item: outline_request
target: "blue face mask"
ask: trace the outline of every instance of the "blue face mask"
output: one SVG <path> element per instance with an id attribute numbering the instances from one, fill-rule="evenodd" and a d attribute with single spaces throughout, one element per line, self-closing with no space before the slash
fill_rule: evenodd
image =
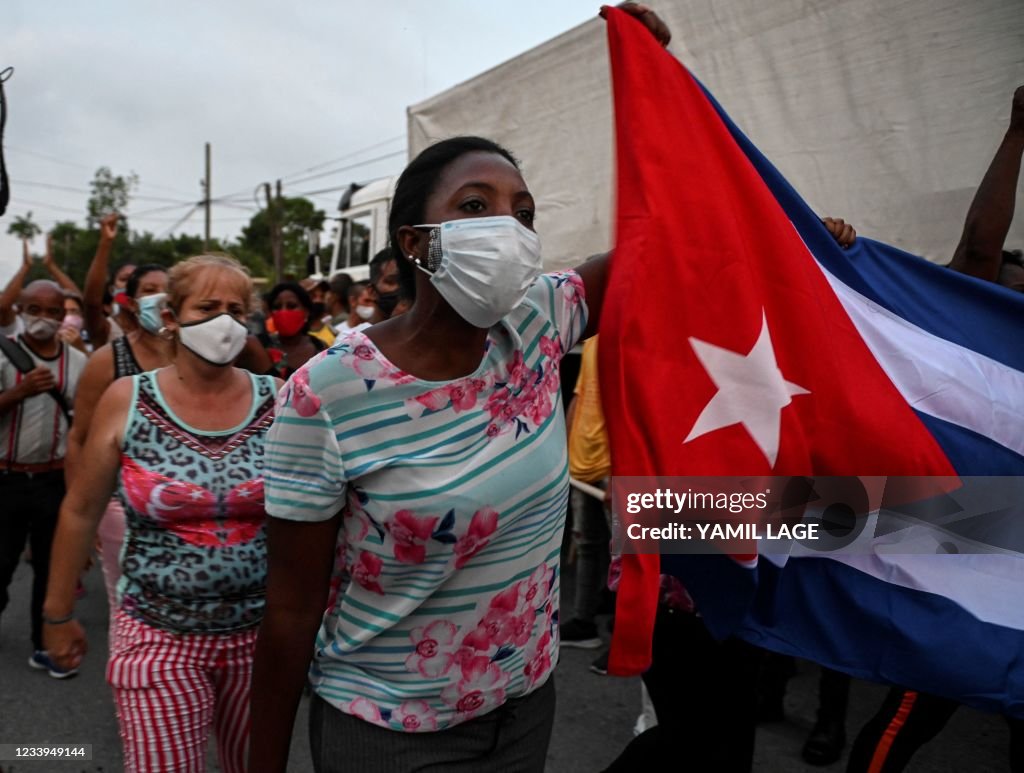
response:
<path id="1" fill-rule="evenodd" d="M 163 326 L 161 314 L 166 304 L 167 293 L 160 293 L 137 298 L 138 312 L 138 320 L 143 329 L 152 334 L 157 335 Z"/>

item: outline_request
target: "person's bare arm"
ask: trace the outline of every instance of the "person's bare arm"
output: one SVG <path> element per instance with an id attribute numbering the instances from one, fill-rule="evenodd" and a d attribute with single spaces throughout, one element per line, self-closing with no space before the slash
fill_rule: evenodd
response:
<path id="1" fill-rule="evenodd" d="M 114 369 L 112 348 L 109 344 L 94 353 L 87 362 L 78 382 L 74 405 L 75 420 L 68 435 L 65 462 L 65 476 L 66 486 L 70 490 L 85 446 L 95 410 L 101 397 L 114 380 Z"/>
<path id="2" fill-rule="evenodd" d="M 54 281 L 64 290 L 79 296 L 82 294 L 76 283 L 59 268 L 54 259 L 52 251 L 52 237 L 48 235 L 46 241 L 46 252 L 43 261 L 44 266 L 50 274 Z"/>
<path id="3" fill-rule="evenodd" d="M 129 378 L 115 384 L 104 394 L 96 408 L 94 430 L 90 434 L 82 456 L 80 473 L 62 503 L 52 547 L 50 571 L 44 608 L 44 620 L 60 620 L 73 614 L 76 584 L 89 556 L 98 526 L 115 485 L 120 462 L 120 439 L 131 399 L 132 385 Z M 45 646 L 51 658 L 62 668 L 78 668 L 86 651 L 85 631 L 75 619 L 59 624 L 46 623 L 43 630 Z"/>
<path id="4" fill-rule="evenodd" d="M 0 325 L 5 326 L 12 324 L 15 320 L 14 306 L 17 302 L 24 287 L 25 281 L 32 267 L 32 259 L 30 254 L 27 240 L 23 239 L 23 259 L 20 267 L 0 295 Z"/>
<path id="5" fill-rule="evenodd" d="M 103 311 L 103 296 L 108 281 L 110 252 L 118 231 L 118 214 L 112 213 L 103 218 L 100 224 L 100 239 L 98 247 L 85 279 L 83 295 L 84 317 L 84 326 L 94 347 L 99 347 L 107 342 L 110 332 L 110 325 Z"/>
<path id="6" fill-rule="evenodd" d="M 969 209 L 960 241 L 948 268 L 989 281 L 997 281 L 1002 260 L 1002 251 L 1014 214 L 1016 191 L 1024 148 L 1024 86 L 1019 86 L 1014 93 L 1009 127 L 977 191 Z"/>
<path id="7" fill-rule="evenodd" d="M 267 527 L 268 567 L 266 609 L 259 631 L 254 662 L 251 695 L 251 727 L 248 773 L 282 773 L 286 770 L 294 720 L 314 648 L 315 640 L 327 602 L 340 515 L 313 524 L 269 517 Z"/>

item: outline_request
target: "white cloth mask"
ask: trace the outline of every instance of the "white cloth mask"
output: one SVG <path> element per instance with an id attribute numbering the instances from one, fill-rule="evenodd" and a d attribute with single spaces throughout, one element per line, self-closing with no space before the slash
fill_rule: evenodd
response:
<path id="1" fill-rule="evenodd" d="M 31 315 L 24 313 L 22 317 L 25 330 L 31 338 L 41 341 L 52 339 L 57 333 L 61 325 L 60 321 L 51 319 L 46 317 Z"/>
<path id="2" fill-rule="evenodd" d="M 226 312 L 207 319 L 181 324 L 179 330 L 179 340 L 183 346 L 208 363 L 218 366 L 226 366 L 233 362 L 245 346 L 248 334 L 248 328 Z"/>
<path id="3" fill-rule="evenodd" d="M 366 305 L 357 305 L 355 309 L 357 316 L 362 320 L 366 321 L 373 317 L 376 310 L 376 306 Z"/>
<path id="4" fill-rule="evenodd" d="M 418 266 L 431 276 L 431 281 L 441 295 L 459 315 L 476 327 L 488 328 L 497 323 L 522 302 L 531 286 L 542 272 L 541 249 L 539 236 L 508 215 L 464 219 L 414 226 L 431 229 L 428 265 L 431 270 Z"/>

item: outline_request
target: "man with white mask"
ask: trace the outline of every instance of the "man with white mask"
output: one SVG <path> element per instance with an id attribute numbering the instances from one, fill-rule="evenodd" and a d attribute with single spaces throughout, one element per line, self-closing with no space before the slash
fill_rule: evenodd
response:
<path id="1" fill-rule="evenodd" d="M 45 596 L 51 546 L 64 489 L 63 470 L 69 423 L 67 407 L 71 405 L 87 357 L 61 340 L 57 334 L 64 316 L 64 292 L 52 281 L 40 280 L 28 284 L 19 300 L 23 332 L 10 340 L 31 367 L 24 373 L 5 352 L 0 352 L 0 501 L 4 501 L 4 514 L 0 521 L 0 613 L 6 608 L 9 599 L 7 591 L 27 539 L 30 543 L 34 577 L 31 600 L 33 653 L 28 664 L 60 679 L 74 674 L 52 664 L 42 646 L 42 606 Z"/>

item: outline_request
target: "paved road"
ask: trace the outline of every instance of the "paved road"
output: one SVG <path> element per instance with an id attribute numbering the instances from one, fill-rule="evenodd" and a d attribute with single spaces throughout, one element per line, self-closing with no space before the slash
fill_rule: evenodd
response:
<path id="1" fill-rule="evenodd" d="M 92 639 L 92 653 L 78 677 L 61 682 L 26 667 L 29 654 L 27 612 L 30 572 L 27 564 L 20 569 L 11 588 L 12 600 L 0 626 L 0 743 L 26 744 L 49 743 L 88 743 L 93 745 L 93 761 L 74 763 L 0 763 L 4 773 L 58 773 L 62 771 L 121 771 L 120 746 L 112 702 L 102 674 L 107 618 L 101 577 L 97 567 L 86 577 L 87 596 L 79 605 L 79 614 Z M 558 708 L 547 768 L 550 773 L 593 773 L 608 764 L 630 739 L 639 704 L 639 680 L 600 677 L 587 670 L 593 651 L 564 650 L 557 670 Z M 961 708 L 944 732 L 920 753 L 908 770 L 935 773 L 982 773 L 1006 770 L 1007 729 L 999 718 Z M 821 769 L 802 764 L 798 752 L 814 718 L 817 669 L 802 663 L 799 675 L 791 680 L 786 702 L 787 721 L 759 727 L 754 770 L 766 773 L 808 773 Z M 885 688 L 856 682 L 852 694 L 848 731 L 852 734 L 879 703 Z M 306 745 L 305 702 L 296 726 L 290 770 L 303 773 L 312 769 Z M 840 771 L 844 768 L 839 762 L 825 770 Z M 210 771 L 217 770 L 211 751 Z M 696 766 L 681 765 L 683 769 L 699 771 Z"/>

